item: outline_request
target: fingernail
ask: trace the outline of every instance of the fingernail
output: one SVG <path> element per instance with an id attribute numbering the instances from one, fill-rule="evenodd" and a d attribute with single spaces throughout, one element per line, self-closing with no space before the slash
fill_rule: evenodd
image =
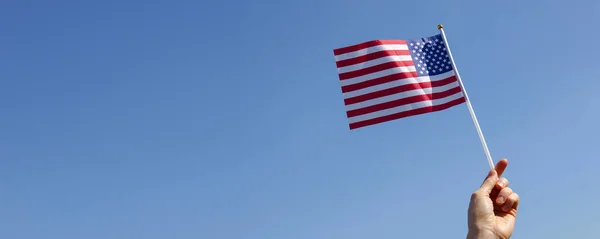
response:
<path id="1" fill-rule="evenodd" d="M 505 181 L 499 181 L 498 184 L 500 187 L 505 187 L 506 186 L 504 182 Z"/>
<path id="2" fill-rule="evenodd" d="M 512 206 L 508 204 L 504 204 L 506 205 L 503 205 L 503 210 L 508 212 L 509 210 L 510 212 L 511 207 Z"/>
<path id="3" fill-rule="evenodd" d="M 505 202 L 505 198 L 502 196 L 498 196 L 497 201 L 499 204 L 503 204 Z"/>

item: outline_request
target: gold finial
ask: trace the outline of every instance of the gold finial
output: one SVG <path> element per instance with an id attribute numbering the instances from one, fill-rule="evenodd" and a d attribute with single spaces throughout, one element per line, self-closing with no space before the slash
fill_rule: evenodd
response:
<path id="1" fill-rule="evenodd" d="M 443 26 L 444 25 L 440 24 L 437 26 L 438 30 L 443 28 Z"/>

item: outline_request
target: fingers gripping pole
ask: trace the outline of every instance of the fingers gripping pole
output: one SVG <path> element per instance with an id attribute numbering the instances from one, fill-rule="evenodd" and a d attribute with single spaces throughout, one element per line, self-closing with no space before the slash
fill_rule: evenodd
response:
<path id="1" fill-rule="evenodd" d="M 457 79 L 464 95 L 466 103 L 468 109 L 476 129 L 478 134 L 488 162 L 491 169 L 494 170 L 494 164 L 487 145 L 481 129 L 474 111 L 467 94 L 466 90 L 462 81 L 455 63 L 448 43 L 445 34 L 444 30 L 441 24 L 437 26 L 441 33 L 441 35 L 446 46 L 446 49 L 449 56 Z"/>

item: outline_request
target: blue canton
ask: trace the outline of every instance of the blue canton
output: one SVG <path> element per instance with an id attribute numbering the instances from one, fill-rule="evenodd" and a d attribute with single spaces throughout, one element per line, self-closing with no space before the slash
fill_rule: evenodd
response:
<path id="1" fill-rule="evenodd" d="M 439 34 L 434 36 L 420 39 L 407 40 L 407 44 L 417 72 L 419 76 L 439 75 L 453 70 L 453 68 L 444 43 L 441 34 Z"/>

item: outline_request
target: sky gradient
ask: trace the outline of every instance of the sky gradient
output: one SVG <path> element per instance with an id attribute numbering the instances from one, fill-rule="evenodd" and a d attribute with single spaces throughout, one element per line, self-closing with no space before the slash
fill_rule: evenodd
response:
<path id="1" fill-rule="evenodd" d="M 375 39 L 409 39 L 437 35 L 436 24 L 443 23 L 455 59 L 495 161 L 505 157 L 510 161 L 505 175 L 522 200 L 513 238 L 600 238 L 598 167 L 600 123 L 598 32 L 600 1 L 545 1 L 541 4 L 524 1 L 320 1 L 138 1 L 7 1 L 0 8 L 0 190 L 0 238 L 37 239 L 128 239 L 132 238 L 225 239 L 318 239 L 465 238 L 469 195 L 480 185 L 489 168 L 466 106 L 349 131 L 332 49 Z"/>

